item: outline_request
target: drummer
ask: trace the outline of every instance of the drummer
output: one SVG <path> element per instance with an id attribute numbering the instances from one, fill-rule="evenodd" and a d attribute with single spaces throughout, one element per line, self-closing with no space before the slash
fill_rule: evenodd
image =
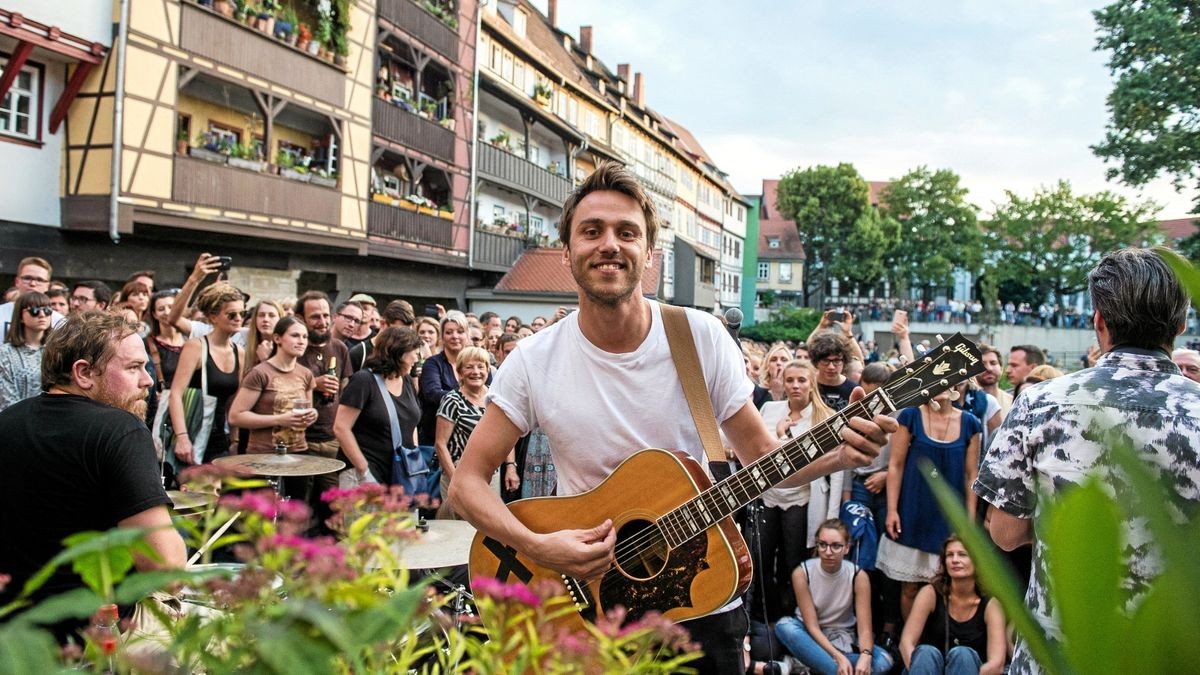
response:
<path id="1" fill-rule="evenodd" d="M 12 600 L 32 574 L 62 550 L 62 540 L 76 531 L 103 531 L 116 527 L 150 529 L 145 540 L 157 554 L 158 562 L 137 554 L 134 561 L 139 570 L 184 566 L 185 545 L 171 523 L 152 438 L 144 422 L 146 392 L 153 383 L 146 369 L 147 356 L 135 326 L 110 313 L 90 312 L 73 314 L 51 333 L 42 357 L 43 394 L 14 404 L 0 413 L 0 535 L 6 543 L 0 547 L 0 570 L 13 577 L 0 596 L 0 607 Z M 59 568 L 34 596 L 35 600 L 81 587 L 80 579 L 68 566 Z M 63 624 L 53 627 L 62 640 L 81 624 Z"/>
<path id="2" fill-rule="evenodd" d="M 298 365 L 298 359 L 308 348 L 308 330 L 303 320 L 288 315 L 277 322 L 272 334 L 272 355 L 257 365 L 246 374 L 230 407 L 229 416 L 232 425 L 251 430 L 246 450 L 248 454 L 274 453 L 283 450 L 290 454 L 308 451 L 305 429 L 317 420 L 317 412 L 313 406 L 314 376 L 310 370 Z M 305 498 L 311 477 L 285 481 L 285 491 L 290 497 Z"/>

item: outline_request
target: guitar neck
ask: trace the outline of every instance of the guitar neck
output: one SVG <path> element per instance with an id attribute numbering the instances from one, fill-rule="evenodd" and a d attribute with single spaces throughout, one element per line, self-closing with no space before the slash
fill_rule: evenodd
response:
<path id="1" fill-rule="evenodd" d="M 761 496 L 766 491 L 841 444 L 840 432 L 848 425 L 849 418 L 858 417 L 868 419 L 893 412 L 896 408 L 881 388 L 859 401 L 852 404 L 813 427 L 799 437 L 787 440 L 774 450 L 661 517 L 657 521 L 671 547 L 677 547 Z"/>

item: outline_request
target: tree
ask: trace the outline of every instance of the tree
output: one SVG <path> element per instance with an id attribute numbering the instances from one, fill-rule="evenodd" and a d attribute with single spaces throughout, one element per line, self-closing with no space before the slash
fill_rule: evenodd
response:
<path id="1" fill-rule="evenodd" d="M 882 256 L 895 240 L 895 228 L 881 219 L 870 205 L 867 183 L 851 164 L 843 163 L 835 167 L 819 166 L 791 171 L 780 180 L 777 190 L 777 203 L 782 217 L 795 221 L 800 238 L 805 248 L 804 277 L 804 304 L 810 306 L 813 290 L 825 288 L 829 279 L 834 278 L 862 284 L 872 284 L 881 280 L 883 272 Z"/>
<path id="2" fill-rule="evenodd" d="M 911 287 L 921 289 L 925 300 L 932 300 L 933 289 L 949 287 L 953 282 L 953 272 L 957 267 L 977 275 L 982 265 L 982 235 L 976 217 L 979 208 L 965 201 L 967 189 L 961 186 L 959 176 L 950 170 L 943 169 L 932 171 L 922 165 L 887 186 L 880 195 L 880 206 L 884 216 L 897 222 L 899 230 L 898 241 L 887 256 L 896 295 L 908 298 Z"/>
<path id="3" fill-rule="evenodd" d="M 1200 21 L 1195 0 L 1119 0 L 1094 13 L 1099 29 L 1097 49 L 1111 51 L 1108 64 L 1116 82 L 1106 101 L 1111 116 L 1104 141 L 1091 148 L 1099 157 L 1121 165 L 1108 171 L 1109 178 L 1118 178 L 1132 186 L 1144 185 L 1162 173 L 1172 176 L 1176 189 L 1181 189 L 1186 182 L 1200 178 L 1200 56 Z"/>
<path id="4" fill-rule="evenodd" d="M 1130 203 L 1123 197 L 1107 191 L 1091 195 L 1074 196 L 1068 183 L 1061 180 L 1053 189 L 1040 188 L 1029 200 L 1007 191 L 1007 201 L 998 205 L 992 219 L 984 225 L 990 250 L 995 263 L 995 275 L 1002 289 L 1006 282 L 1022 284 L 1034 290 L 1037 298 L 1048 299 L 1053 296 L 1057 301 L 1065 303 L 1064 297 L 1087 289 L 1087 275 L 1104 254 L 1126 246 L 1155 244 L 1162 236 L 1155 218 L 1158 208 L 1153 202 Z"/>
<path id="5" fill-rule="evenodd" d="M 1177 248 L 1178 251 L 1195 265 L 1200 266 L 1200 230 L 1179 241 Z"/>

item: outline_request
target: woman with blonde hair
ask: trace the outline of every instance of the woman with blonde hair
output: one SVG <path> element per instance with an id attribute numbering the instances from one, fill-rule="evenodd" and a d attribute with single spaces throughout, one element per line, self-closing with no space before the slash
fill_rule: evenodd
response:
<path id="1" fill-rule="evenodd" d="M 242 349 L 230 340 L 242 327 L 245 294 L 228 283 L 218 282 L 206 288 L 199 296 L 197 307 L 213 327 L 209 334 L 188 341 L 181 351 L 168 401 L 170 422 L 175 436 L 174 452 L 177 459 L 183 464 L 195 464 L 228 454 L 230 446 L 227 421 L 228 404 L 238 392 L 242 374 L 241 365 L 244 359 Z M 197 456 L 186 425 L 183 395 L 187 388 L 202 388 L 201 368 L 205 369 L 207 384 L 207 394 L 216 397 L 216 408 L 211 431 L 202 455 Z"/>
<path id="2" fill-rule="evenodd" d="M 440 332 L 440 328 L 438 320 L 427 316 L 423 316 L 417 321 L 416 330 L 424 345 L 419 350 L 421 360 L 427 359 L 437 353 L 441 350 Z"/>
<path id="3" fill-rule="evenodd" d="M 787 396 L 782 379 L 783 367 L 793 360 L 792 351 L 786 344 L 779 342 L 770 347 L 761 363 L 759 385 L 771 391 L 771 400 L 776 401 L 786 400 Z"/>
<path id="4" fill-rule="evenodd" d="M 482 417 L 486 406 L 490 368 L 490 357 L 486 350 L 476 347 L 466 347 L 459 352 L 454 365 L 461 386 L 443 396 L 437 412 L 435 444 L 437 464 L 441 471 L 441 494 L 446 495 L 457 465 L 472 433 Z M 514 450 L 510 449 L 508 456 L 501 466 L 500 477 L 506 490 L 513 491 L 519 487 L 519 478 L 516 467 Z M 457 518 L 446 500 L 437 513 L 440 518 Z M 494 476 L 492 488 L 499 491 L 500 485 Z"/>
<path id="5" fill-rule="evenodd" d="M 1047 364 L 1035 366 L 1027 375 L 1025 379 L 1014 388 L 1013 397 L 1014 399 L 1023 391 L 1030 386 L 1044 381 L 1062 376 L 1063 372 L 1056 368 Z"/>
<path id="6" fill-rule="evenodd" d="M 796 487 L 774 487 L 764 492 L 762 498 L 765 506 L 761 540 L 762 567 L 766 581 L 767 621 L 773 621 L 790 612 L 794 596 L 790 588 L 791 572 L 806 559 L 818 524 L 838 514 L 840 503 L 842 473 L 837 471 L 832 478 L 837 483 L 832 491 L 828 478 L 819 478 L 808 484 Z M 799 360 L 792 360 L 781 367 L 779 380 L 783 383 L 787 398 L 782 401 L 767 401 L 761 411 L 764 422 L 781 439 L 798 437 L 833 414 L 816 391 L 816 372 L 812 365 Z"/>

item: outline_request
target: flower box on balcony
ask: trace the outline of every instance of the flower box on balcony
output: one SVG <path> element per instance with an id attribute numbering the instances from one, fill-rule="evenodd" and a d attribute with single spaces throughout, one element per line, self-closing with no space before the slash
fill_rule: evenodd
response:
<path id="1" fill-rule="evenodd" d="M 442 209 L 438 209 L 437 216 L 443 219 L 452 221 L 454 217 L 453 211 L 449 211 Z"/>
<path id="2" fill-rule="evenodd" d="M 418 209 L 419 212 L 426 215 L 437 215 L 437 211 L 436 209 L 424 206 L 419 206 Z"/>
<path id="3" fill-rule="evenodd" d="M 415 212 L 418 208 L 417 205 L 406 199 L 399 199 L 394 201 L 394 205 L 398 206 L 403 209 Z"/>
<path id="4" fill-rule="evenodd" d="M 226 164 L 229 158 L 225 154 L 201 147 L 192 147 L 190 150 L 190 155 L 195 158 L 219 164 Z"/>
<path id="5" fill-rule="evenodd" d="M 311 178 L 310 173 L 298 171 L 292 168 L 284 167 L 280 167 L 280 175 L 285 178 L 299 182 L 309 182 Z"/>
<path id="6" fill-rule="evenodd" d="M 310 176 L 310 181 L 312 184 L 330 188 L 336 188 L 339 180 L 335 177 L 316 175 L 314 174 Z"/>
<path id="7" fill-rule="evenodd" d="M 373 201 L 388 205 L 392 205 L 396 202 L 391 196 L 381 193 L 373 193 L 371 197 Z"/>
<path id="8" fill-rule="evenodd" d="M 230 156 L 228 159 L 228 164 L 233 167 L 258 172 L 265 172 L 266 162 L 259 160 L 251 160 Z"/>

